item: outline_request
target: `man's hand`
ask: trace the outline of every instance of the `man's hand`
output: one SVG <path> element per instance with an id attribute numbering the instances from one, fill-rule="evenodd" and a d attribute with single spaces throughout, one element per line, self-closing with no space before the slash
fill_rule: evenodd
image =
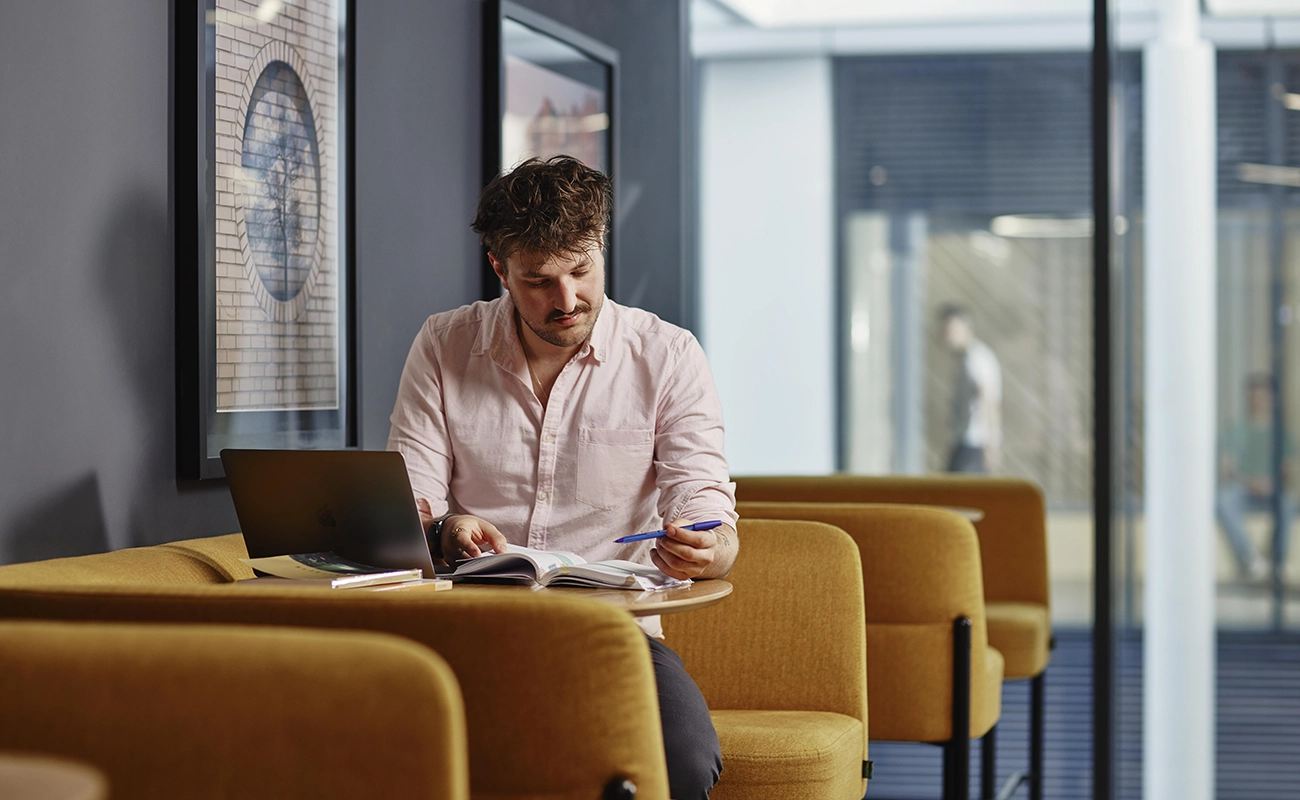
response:
<path id="1" fill-rule="evenodd" d="M 447 518 L 443 523 L 441 548 L 444 560 L 449 564 L 461 559 L 477 557 L 485 551 L 503 553 L 507 551 L 508 544 L 503 534 L 491 523 L 472 515 L 458 515 Z"/>
<path id="2" fill-rule="evenodd" d="M 443 523 L 441 540 L 439 544 L 442 557 L 445 563 L 451 564 L 460 559 L 476 557 L 486 550 L 501 553 L 506 552 L 508 544 L 505 538 L 493 524 L 471 515 L 456 515 L 446 518 Z M 427 500 L 420 497 L 417 501 L 417 507 L 423 527 L 426 532 L 436 519 Z"/>
<path id="3" fill-rule="evenodd" d="M 656 546 L 651 552 L 651 558 L 656 567 L 671 577 L 681 580 L 700 578 L 721 578 L 729 572 L 735 560 L 738 545 L 735 530 L 727 524 L 705 531 L 690 531 L 681 526 L 692 524 L 690 520 L 680 519 L 666 525 L 667 536 L 658 539 Z"/>

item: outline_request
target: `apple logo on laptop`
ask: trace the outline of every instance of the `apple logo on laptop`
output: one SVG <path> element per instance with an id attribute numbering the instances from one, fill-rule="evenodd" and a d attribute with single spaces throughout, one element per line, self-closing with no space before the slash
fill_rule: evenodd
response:
<path id="1" fill-rule="evenodd" d="M 317 513 L 317 519 L 322 526 L 331 528 L 338 526 L 333 513 L 327 506 L 322 506 Z"/>

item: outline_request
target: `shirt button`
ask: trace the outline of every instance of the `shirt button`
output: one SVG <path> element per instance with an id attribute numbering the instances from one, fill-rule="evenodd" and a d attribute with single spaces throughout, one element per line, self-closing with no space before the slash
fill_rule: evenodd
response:
<path id="1" fill-rule="evenodd" d="M 544 435 L 543 440 L 546 443 L 553 443 L 555 440 L 555 436 L 549 433 Z"/>
<path id="2" fill-rule="evenodd" d="M 537 495 L 537 501 L 544 503 L 548 500 L 548 494 L 544 491 L 540 491 Z"/>

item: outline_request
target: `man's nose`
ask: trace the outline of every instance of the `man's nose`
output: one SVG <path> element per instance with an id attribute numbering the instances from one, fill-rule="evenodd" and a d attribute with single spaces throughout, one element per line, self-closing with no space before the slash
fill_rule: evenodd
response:
<path id="1" fill-rule="evenodd" d="M 556 298 L 556 309 L 566 314 L 575 310 L 576 306 L 576 288 L 572 281 L 565 279 L 561 279 L 557 284 L 558 294 Z"/>

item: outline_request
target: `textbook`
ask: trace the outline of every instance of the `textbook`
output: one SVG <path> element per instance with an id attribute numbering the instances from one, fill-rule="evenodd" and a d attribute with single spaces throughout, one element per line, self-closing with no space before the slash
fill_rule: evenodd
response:
<path id="1" fill-rule="evenodd" d="M 330 588 L 355 588 L 420 581 L 423 577 L 421 569 L 390 570 L 368 566 L 343 558 L 332 552 L 320 552 L 257 558 L 243 558 L 239 560 L 255 569 L 255 573 L 281 578 L 299 580 L 312 580 L 323 584 L 327 581 Z"/>
<path id="2" fill-rule="evenodd" d="M 641 590 L 655 590 L 689 585 L 691 581 L 672 578 L 655 567 L 622 560 L 589 562 L 570 552 L 537 550 L 512 544 L 506 553 L 490 553 L 459 561 L 449 577 L 454 581 L 507 583 L 540 586 L 560 586 Z"/>

